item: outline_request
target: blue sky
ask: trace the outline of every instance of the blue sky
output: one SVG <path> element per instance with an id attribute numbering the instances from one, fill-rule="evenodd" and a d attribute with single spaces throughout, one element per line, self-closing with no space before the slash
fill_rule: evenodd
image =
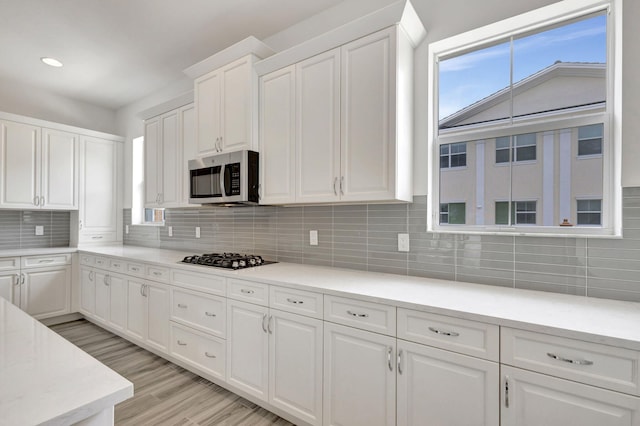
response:
<path id="1" fill-rule="evenodd" d="M 602 63 L 606 62 L 606 16 L 603 14 L 524 37 L 513 39 L 513 59 L 514 83 L 551 65 L 557 61 Z M 504 43 L 441 61 L 439 65 L 439 120 L 509 85 L 510 81 L 510 41 L 506 39 Z"/>

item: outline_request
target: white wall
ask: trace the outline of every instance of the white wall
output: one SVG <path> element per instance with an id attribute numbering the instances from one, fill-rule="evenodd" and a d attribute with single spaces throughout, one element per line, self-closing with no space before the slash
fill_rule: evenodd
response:
<path id="1" fill-rule="evenodd" d="M 79 127 L 113 134 L 117 134 L 116 121 L 116 111 L 87 103 L 63 97 L 40 88 L 29 86 L 4 79 L 0 83 L 0 111 L 6 112 Z"/>
<path id="2" fill-rule="evenodd" d="M 132 141 L 133 139 L 144 135 L 144 129 L 143 120 L 137 115 L 141 112 L 177 97 L 189 91 L 193 91 L 193 81 L 186 77 L 167 86 L 161 91 L 146 97 L 118 110 L 116 115 L 117 129 L 118 134 L 125 137 L 124 152 L 124 168 L 125 172 L 124 181 L 123 208 L 131 208 L 132 196 Z"/>

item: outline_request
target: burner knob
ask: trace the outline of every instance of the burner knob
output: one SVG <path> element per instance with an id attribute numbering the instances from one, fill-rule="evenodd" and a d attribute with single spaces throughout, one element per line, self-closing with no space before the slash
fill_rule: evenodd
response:
<path id="1" fill-rule="evenodd" d="M 247 265 L 245 260 L 239 260 L 239 267 L 246 267 Z"/>
<path id="2" fill-rule="evenodd" d="M 249 264 L 252 265 L 252 266 L 257 264 L 257 262 L 255 258 L 250 258 L 249 260 Z"/>
<path id="3" fill-rule="evenodd" d="M 233 269 L 237 269 L 239 266 L 239 262 L 236 260 L 234 260 L 231 265 Z"/>

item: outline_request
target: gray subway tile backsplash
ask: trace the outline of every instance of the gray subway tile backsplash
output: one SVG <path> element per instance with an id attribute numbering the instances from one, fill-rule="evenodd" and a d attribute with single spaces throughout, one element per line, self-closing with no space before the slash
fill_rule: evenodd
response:
<path id="1" fill-rule="evenodd" d="M 415 196 L 412 204 L 352 205 L 289 207 L 195 208 L 166 210 L 165 227 L 131 226 L 129 234 L 125 235 L 125 244 L 178 249 L 195 252 L 222 251 L 251 252 L 272 260 L 461 281 L 593 297 L 640 301 L 640 188 L 624 188 L 624 239 L 532 237 L 427 233 L 427 211 L 426 196 Z M 397 252 L 397 233 L 410 233 L 410 253 Z M 11 232 L 17 219 L 12 211 L 13 216 L 0 214 L 0 231 Z M 319 246 L 309 245 L 309 230 L 318 230 Z M 124 223 L 131 224 L 130 210 L 125 210 Z M 195 239 L 195 226 L 201 226 L 201 239 Z M 168 237 L 166 226 L 173 227 L 173 237 Z"/>
<path id="2" fill-rule="evenodd" d="M 70 240 L 70 212 L 66 211 L 30 211 L 8 210 L 0 210 L 0 249 L 48 248 L 57 247 L 68 247 Z M 43 226 L 43 236 L 38 236 L 35 235 L 36 226 Z"/>

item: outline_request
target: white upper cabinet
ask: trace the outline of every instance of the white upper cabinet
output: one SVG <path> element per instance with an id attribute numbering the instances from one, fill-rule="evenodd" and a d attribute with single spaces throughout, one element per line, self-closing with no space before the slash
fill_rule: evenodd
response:
<path id="1" fill-rule="evenodd" d="M 389 9 L 390 13 L 404 12 L 401 17 L 371 17 L 351 27 L 347 26 L 273 56 L 257 64 L 256 69 L 260 78 L 260 142 L 263 204 L 297 204 L 348 202 L 412 202 L 413 192 L 412 152 L 413 146 L 413 49 L 424 37 L 424 29 L 409 2 Z M 273 82 L 284 75 L 293 76 L 284 65 L 295 66 L 294 104 L 295 132 L 293 138 L 287 132 L 285 112 L 291 105 L 284 101 L 285 94 L 273 94 Z M 285 167 L 293 171 L 295 188 L 289 188 L 288 183 Z M 295 160 L 291 165 L 286 154 L 295 151 Z M 277 138 L 275 128 L 280 128 L 284 138 Z M 275 159 L 274 151 L 284 156 Z M 288 142 L 292 146 L 287 150 L 283 145 Z M 390 24 L 381 27 L 386 18 Z"/>
<path id="2" fill-rule="evenodd" d="M 11 121 L 0 121 L 1 130 L 0 191 L 0 208 L 37 209 L 56 209 L 73 210 L 78 208 L 78 136 L 71 133 L 47 129 Z"/>
<path id="3" fill-rule="evenodd" d="M 152 207 L 160 204 L 159 200 L 160 196 L 162 182 L 161 167 L 161 157 L 162 145 L 160 124 L 160 118 L 156 117 L 145 121 L 144 148 L 144 203 L 146 207 Z"/>
<path id="4" fill-rule="evenodd" d="M 196 137 L 199 155 L 206 155 L 219 152 L 253 148 L 252 127 L 252 114 L 253 68 L 252 70 L 253 59 L 252 55 L 248 55 L 221 68 L 208 73 L 195 80 Z"/>

